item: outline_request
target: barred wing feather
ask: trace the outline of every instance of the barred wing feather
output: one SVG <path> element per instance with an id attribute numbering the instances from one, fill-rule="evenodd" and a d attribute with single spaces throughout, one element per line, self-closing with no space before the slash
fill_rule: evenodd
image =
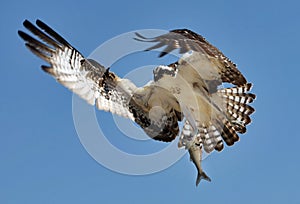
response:
<path id="1" fill-rule="evenodd" d="M 132 113 L 128 110 L 128 102 L 133 92 L 136 88 L 134 84 L 125 79 L 121 79 L 113 73 L 95 61 L 90 59 L 85 59 L 84 56 L 57 33 L 44 23 L 38 19 L 36 22 L 37 27 L 28 21 L 26 19 L 23 24 L 31 33 L 40 39 L 40 41 L 34 38 L 22 31 L 18 31 L 18 33 L 25 42 L 26 47 L 37 56 L 48 62 L 50 66 L 42 65 L 42 69 L 46 72 L 50 74 L 60 83 L 71 90 L 90 104 L 95 105 L 98 109 L 112 112 L 113 113 L 134 120 Z"/>

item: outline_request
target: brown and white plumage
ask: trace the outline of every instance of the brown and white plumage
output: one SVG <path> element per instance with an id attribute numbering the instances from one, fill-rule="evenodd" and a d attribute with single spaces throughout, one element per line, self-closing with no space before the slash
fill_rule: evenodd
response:
<path id="1" fill-rule="evenodd" d="M 180 103 L 181 109 L 185 118 L 185 122 L 181 131 L 178 146 L 188 148 L 190 154 L 195 154 L 199 151 L 191 151 L 191 149 L 199 148 L 197 144 L 200 142 L 204 150 L 209 153 L 214 150 L 221 151 L 224 147 L 224 142 L 230 146 L 239 140 L 238 133 L 246 133 L 246 126 L 251 122 L 250 115 L 255 111 L 249 104 L 255 99 L 255 95 L 249 92 L 252 86 L 245 78 L 233 63 L 220 51 L 200 35 L 186 29 L 177 29 L 163 35 L 151 38 L 147 38 L 136 32 L 136 37 L 137 41 L 156 43 L 155 45 L 145 50 L 147 51 L 163 47 L 165 47 L 159 56 L 160 58 L 176 49 L 183 55 L 178 61 L 168 66 L 162 66 L 155 69 L 154 74 L 156 77 L 156 83 L 162 87 L 171 91 Z M 192 160 L 198 168 L 198 175 L 197 184 L 200 182 L 202 169 L 197 165 L 197 161 Z M 233 85 L 228 88 L 223 88 L 219 86 L 226 82 Z M 196 158 L 195 155 L 191 155 L 191 158 Z"/>
<path id="2" fill-rule="evenodd" d="M 176 103 L 176 100 L 170 100 L 173 97 L 164 90 L 158 91 L 155 85 L 150 84 L 144 87 L 138 88 L 130 81 L 126 79 L 122 79 L 112 72 L 105 68 L 97 62 L 91 59 L 86 59 L 83 55 L 52 29 L 40 20 L 36 20 L 36 26 L 26 20 L 23 24 L 30 32 L 40 39 L 40 41 L 34 38 L 22 31 L 18 31 L 19 35 L 25 42 L 26 47 L 35 54 L 50 64 L 50 66 L 42 65 L 42 69 L 51 75 L 60 83 L 78 95 L 92 105 L 96 105 L 97 109 L 108 111 L 121 116 L 129 118 L 139 124 L 151 138 L 167 142 L 173 140 L 179 132 L 178 123 L 177 112 L 180 108 L 161 102 L 167 98 L 171 103 Z M 151 109 L 157 105 L 163 105 L 165 109 L 165 113 L 160 113 L 159 118 L 151 115 Z M 153 97 L 158 93 L 164 97 Z M 152 103 L 147 102 L 151 99 Z"/>
<path id="3" fill-rule="evenodd" d="M 236 133 L 246 133 L 246 127 L 251 121 L 250 116 L 255 110 L 249 105 L 255 98 L 254 94 L 248 93 L 252 86 L 245 78 L 237 68 L 224 54 L 211 44 L 202 36 L 186 29 L 173 30 L 166 34 L 151 38 L 147 38 L 136 32 L 136 37 L 137 41 L 156 43 L 155 45 L 146 49 L 147 51 L 163 47 L 165 47 L 159 56 L 160 58 L 176 49 L 184 55 L 178 61 L 168 66 L 162 66 L 155 69 L 154 73 L 157 78 L 156 83 L 170 91 L 175 90 L 173 93 L 181 104 L 181 108 L 184 106 L 191 116 L 186 122 L 192 122 L 189 120 L 194 120 L 195 126 L 190 128 L 197 129 L 203 143 L 205 152 L 210 152 L 214 149 L 220 151 L 224 148 L 223 141 L 228 145 L 232 145 L 237 141 L 239 137 Z M 229 88 L 222 88 L 218 87 L 223 83 L 229 83 L 235 85 Z M 185 123 L 181 135 L 184 136 Z"/>
<path id="4" fill-rule="evenodd" d="M 135 121 L 145 132 L 150 137 L 156 140 L 167 142 L 174 140 L 176 136 L 180 135 L 179 146 L 185 146 L 188 150 L 192 146 L 196 151 L 188 151 L 197 154 L 201 146 L 208 153 L 214 150 L 221 151 L 224 146 L 224 141 L 228 145 L 232 145 L 239 140 L 238 133 L 246 133 L 246 127 L 251 121 L 250 116 L 255 110 L 249 105 L 256 96 L 249 92 L 252 85 L 247 81 L 234 64 L 215 47 L 210 44 L 201 36 L 187 29 L 174 30 L 167 34 L 152 38 L 147 38 L 138 33 L 136 39 L 140 41 L 159 43 L 147 49 L 150 50 L 166 46 L 160 57 L 178 48 L 183 55 L 178 61 L 167 66 L 157 66 L 154 71 L 154 80 L 143 87 L 136 87 L 130 80 L 121 78 L 94 60 L 86 58 L 57 33 L 39 19 L 35 26 L 26 19 L 23 24 L 37 39 L 22 31 L 18 31 L 19 35 L 25 42 L 26 47 L 39 57 L 48 62 L 49 66 L 42 65 L 42 69 L 51 75 L 60 83 L 78 95 L 92 105 L 96 105 L 98 109 L 108 111 Z M 235 86 L 227 88 L 220 88 L 223 82 L 231 83 Z M 178 122 L 185 119 L 185 123 L 180 134 Z M 198 171 L 202 171 L 200 164 L 195 160 Z M 197 155 L 192 155 L 191 158 L 202 158 Z"/>
<path id="5" fill-rule="evenodd" d="M 73 47 L 57 33 L 41 21 L 37 20 L 36 22 L 38 27 L 25 20 L 23 24 L 30 31 L 43 41 L 39 41 L 22 31 L 17 32 L 24 39 L 26 47 L 35 54 L 50 64 L 50 66 L 42 65 L 42 69 L 54 77 L 57 81 L 77 94 L 92 105 L 96 104 L 97 108 L 117 114 L 121 116 L 133 119 L 132 113 L 123 107 L 129 106 L 125 102 L 136 88 L 133 84 L 128 81 L 118 78 L 115 74 L 110 72 L 101 65 L 93 60 L 85 59 L 82 54 Z M 116 89 L 110 89 L 104 79 L 106 76 L 113 79 L 114 83 L 124 90 L 119 91 Z"/>
<path id="6" fill-rule="evenodd" d="M 159 58 L 171 52 L 176 49 L 179 49 L 179 53 L 182 54 L 186 53 L 190 51 L 195 51 L 195 52 L 204 54 L 216 66 L 218 70 L 217 70 L 222 82 L 226 82 L 231 83 L 235 85 L 242 85 L 246 83 L 246 79 L 237 68 L 235 64 L 228 59 L 219 49 L 212 45 L 202 36 L 190 30 L 186 29 L 177 29 L 169 32 L 169 33 L 152 38 L 147 38 L 136 32 L 137 37 L 136 39 L 140 41 L 158 43 L 153 46 L 148 48 L 147 50 L 151 50 L 163 47 L 165 47 L 163 51 L 160 53 Z"/>

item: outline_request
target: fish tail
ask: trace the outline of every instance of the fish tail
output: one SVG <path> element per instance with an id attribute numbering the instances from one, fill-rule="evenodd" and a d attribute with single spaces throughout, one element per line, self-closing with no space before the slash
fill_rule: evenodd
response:
<path id="1" fill-rule="evenodd" d="M 198 173 L 196 181 L 196 185 L 197 187 L 200 182 L 202 178 L 203 179 L 209 182 L 211 182 L 211 180 L 206 174 L 203 170 L 201 173 Z"/>

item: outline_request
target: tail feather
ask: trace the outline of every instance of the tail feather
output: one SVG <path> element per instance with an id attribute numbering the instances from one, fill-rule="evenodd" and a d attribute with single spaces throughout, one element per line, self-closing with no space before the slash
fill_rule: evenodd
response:
<path id="1" fill-rule="evenodd" d="M 214 124 L 216 123 L 211 122 L 206 125 L 204 124 L 199 124 L 197 121 L 196 124 L 198 131 L 196 136 L 195 136 L 203 146 L 205 152 L 209 153 L 213 151 L 214 149 L 218 151 L 221 151 L 224 147 L 221 134 L 222 130 L 223 129 L 218 126 Z M 182 130 L 180 134 L 180 139 L 178 143 L 179 148 L 187 145 L 187 140 L 193 140 L 194 136 L 194 131 L 193 127 L 189 124 L 188 120 L 186 120 L 183 126 Z"/>
<path id="2" fill-rule="evenodd" d="M 222 94 L 222 97 L 227 98 L 231 100 L 235 100 L 233 101 L 238 102 L 246 104 L 252 103 L 253 101 L 256 97 L 257 96 L 251 93 L 226 93 L 226 91 L 224 95 L 224 92 L 218 91 L 218 92 Z"/>
<path id="3" fill-rule="evenodd" d="M 246 127 L 251 121 L 250 115 L 256 110 L 248 104 L 252 103 L 256 96 L 251 93 L 247 92 L 251 90 L 252 84 L 249 83 L 244 85 L 235 87 L 222 89 L 217 91 L 218 98 L 215 102 L 219 101 L 218 106 L 224 114 L 218 114 L 209 121 L 202 123 L 196 120 L 196 125 L 198 129 L 198 133 L 196 137 L 200 137 L 200 140 L 203 145 L 204 151 L 208 153 L 212 152 L 214 150 L 221 151 L 224 147 L 224 141 L 229 147 L 239 140 L 238 132 L 242 134 L 246 132 Z M 192 127 L 189 124 L 187 120 L 182 130 L 180 138 L 185 138 L 188 134 L 189 138 L 193 138 L 189 135 L 194 132 Z M 184 146 L 183 144 L 179 143 L 179 146 Z"/>
<path id="4" fill-rule="evenodd" d="M 230 146 L 234 144 L 235 142 L 239 141 L 239 137 L 236 132 L 232 125 L 227 119 L 223 119 L 222 121 L 220 120 L 219 119 L 218 124 L 219 128 L 222 128 L 222 137 L 227 145 Z"/>
<path id="5" fill-rule="evenodd" d="M 246 93 L 251 90 L 253 84 L 249 83 L 245 84 L 245 85 L 222 89 L 218 91 L 218 95 L 222 98 L 226 109 L 227 109 L 226 116 L 227 114 L 227 121 L 232 124 L 228 124 L 226 125 L 230 130 L 231 126 L 232 126 L 234 130 L 240 133 L 245 133 L 246 131 L 246 125 L 247 125 L 252 122 L 251 121 L 250 115 L 256 110 L 248 104 L 253 102 L 253 101 L 256 97 L 255 95 L 251 93 Z M 228 123 L 226 122 L 226 120 L 224 124 Z"/>
<path id="6" fill-rule="evenodd" d="M 209 153 L 213 151 L 215 149 L 219 151 L 221 151 L 223 148 L 223 144 L 222 140 L 221 131 L 222 129 L 219 128 L 214 124 L 210 122 L 210 123 L 206 125 L 204 124 L 198 126 L 199 128 L 199 132 L 201 140 L 203 143 L 203 145 L 205 152 Z"/>

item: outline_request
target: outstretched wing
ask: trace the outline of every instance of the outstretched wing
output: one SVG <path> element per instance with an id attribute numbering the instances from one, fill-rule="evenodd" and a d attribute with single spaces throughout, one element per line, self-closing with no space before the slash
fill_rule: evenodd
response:
<path id="1" fill-rule="evenodd" d="M 41 40 L 37 40 L 21 30 L 17 32 L 25 42 L 26 47 L 32 52 L 50 64 L 50 66 L 42 65 L 42 69 L 51 75 L 60 83 L 71 90 L 92 105 L 96 105 L 98 109 L 112 112 L 112 113 L 135 120 L 128 107 L 128 102 L 133 92 L 137 88 L 129 80 L 121 79 L 113 73 L 106 69 L 94 60 L 84 58 L 84 56 L 57 33 L 44 23 L 38 19 L 36 22 L 37 27 L 25 19 L 23 26 Z"/>
<path id="2" fill-rule="evenodd" d="M 158 118 L 151 116 L 151 109 L 144 105 L 148 103 L 149 97 L 157 98 L 158 100 L 162 97 L 157 97 L 151 94 L 158 89 L 154 86 L 148 86 L 144 88 L 137 88 L 133 83 L 126 79 L 122 79 L 92 59 L 87 59 L 56 32 L 44 23 L 37 19 L 36 23 L 37 27 L 25 19 L 23 25 L 33 34 L 40 39 L 38 40 L 34 38 L 22 31 L 17 32 L 25 42 L 26 47 L 32 52 L 50 64 L 49 66 L 42 65 L 42 69 L 51 75 L 60 83 L 87 101 L 90 105 L 96 105 L 97 109 L 108 111 L 117 115 L 129 118 L 139 124 L 150 137 L 156 140 L 168 142 L 174 139 L 178 133 L 178 121 L 177 112 L 172 109 L 168 110 L 164 114 L 160 114 Z M 136 102 L 136 98 L 142 98 L 140 102 Z M 146 95 L 150 95 L 147 97 L 142 97 Z M 139 89 L 138 93 L 135 92 Z M 167 94 L 163 94 L 165 97 Z"/>
<path id="3" fill-rule="evenodd" d="M 177 29 L 169 32 L 169 33 L 152 38 L 147 38 L 136 32 L 136 40 L 145 42 L 149 42 L 158 43 L 153 46 L 146 49 L 147 51 L 163 47 L 165 46 L 165 49 L 160 53 L 159 58 L 171 52 L 176 49 L 179 49 L 179 53 L 182 54 L 186 53 L 190 51 L 194 51 L 205 55 L 216 67 L 220 76 L 222 82 L 226 82 L 231 83 L 235 85 L 242 85 L 248 82 L 245 78 L 237 68 L 237 66 L 233 63 L 218 49 L 214 46 L 209 43 L 204 37 L 190 30 L 186 29 Z M 201 71 L 199 73 L 201 76 Z"/>

